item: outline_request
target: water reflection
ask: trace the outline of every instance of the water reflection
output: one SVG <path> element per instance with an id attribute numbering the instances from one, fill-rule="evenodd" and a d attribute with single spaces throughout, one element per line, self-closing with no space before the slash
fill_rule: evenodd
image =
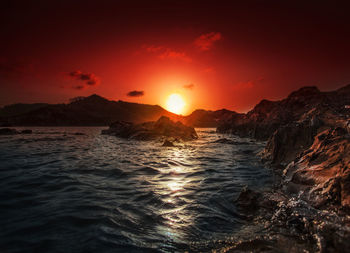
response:
<path id="1" fill-rule="evenodd" d="M 161 197 L 164 202 L 163 206 L 159 208 L 158 212 L 165 220 L 165 222 L 157 227 L 158 232 L 167 237 L 169 241 L 180 242 L 184 241 L 186 237 L 185 228 L 189 226 L 193 223 L 195 214 L 188 211 L 189 206 L 195 203 L 191 200 L 189 200 L 185 197 L 191 194 L 190 188 L 199 188 L 200 180 L 193 181 L 193 180 L 185 177 L 201 169 L 195 164 L 195 163 L 191 154 L 191 149 L 183 147 L 177 148 L 169 148 L 160 150 L 160 157 L 168 162 L 166 167 L 160 169 L 161 173 L 160 178 L 155 178 L 153 182 L 153 191 L 157 193 Z"/>

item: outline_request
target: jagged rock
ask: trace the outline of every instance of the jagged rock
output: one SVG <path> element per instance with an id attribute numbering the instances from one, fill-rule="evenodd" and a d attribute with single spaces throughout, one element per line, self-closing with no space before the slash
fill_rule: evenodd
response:
<path id="1" fill-rule="evenodd" d="M 263 158 L 269 160 L 274 164 L 287 164 L 295 159 L 299 154 L 301 152 L 310 147 L 313 142 L 314 137 L 317 133 L 317 127 L 312 125 L 310 121 L 306 122 L 298 123 L 291 123 L 287 125 L 281 127 L 270 137 L 263 153 Z"/>
<path id="2" fill-rule="evenodd" d="M 338 127 L 323 131 L 316 136 L 311 147 L 303 152 L 294 162 L 289 165 L 284 172 L 287 184 L 293 183 L 297 185 L 308 186 L 305 195 L 308 201 L 312 202 L 315 206 L 320 207 L 332 205 L 339 206 L 350 209 L 350 136 L 346 129 Z"/>
<path id="3" fill-rule="evenodd" d="M 273 101 L 263 100 L 250 111 L 246 114 L 240 114 L 234 115 L 228 120 L 223 120 L 218 123 L 217 131 L 221 133 L 228 133 L 237 135 L 243 137 L 251 137 L 260 140 L 268 140 L 273 134 L 277 130 L 281 127 L 289 124 L 298 122 L 309 121 L 313 127 L 320 125 L 333 126 L 336 120 L 350 114 L 350 110 L 344 107 L 350 103 L 350 85 L 347 86 L 332 92 L 321 92 L 315 87 L 304 87 L 290 94 L 287 98 L 280 101 Z"/>
<path id="4" fill-rule="evenodd" d="M 119 121 L 111 124 L 110 128 L 106 130 L 102 130 L 101 134 L 113 135 L 118 137 L 134 139 L 141 140 L 153 140 L 159 138 L 166 138 L 170 137 L 185 141 L 197 139 L 198 137 L 196 132 L 193 127 L 186 126 L 180 122 L 175 122 L 164 116 L 162 116 L 155 122 L 147 122 L 140 124 L 135 124 L 127 122 L 121 122 Z"/>
<path id="5" fill-rule="evenodd" d="M 0 131 L 0 135 L 10 135 L 19 134 L 19 133 L 16 129 L 6 128 L 1 128 Z"/>

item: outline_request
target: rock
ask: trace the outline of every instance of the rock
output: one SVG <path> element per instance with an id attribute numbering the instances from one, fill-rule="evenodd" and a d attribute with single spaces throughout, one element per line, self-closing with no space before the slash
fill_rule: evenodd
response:
<path id="1" fill-rule="evenodd" d="M 194 128 L 185 125 L 180 122 L 175 122 L 164 116 L 162 116 L 155 122 L 147 122 L 139 124 L 135 124 L 127 122 L 123 122 L 119 121 L 114 123 L 110 125 L 110 128 L 106 130 L 102 130 L 101 134 L 113 135 L 119 137 L 123 138 L 127 138 L 139 140 L 153 140 L 161 138 L 172 138 L 180 140 L 185 141 L 193 140 L 198 138 L 197 134 Z"/>
<path id="2" fill-rule="evenodd" d="M 19 133 L 16 129 L 6 128 L 1 128 L 0 131 L 0 135 L 10 135 L 19 134 Z"/>
<path id="3" fill-rule="evenodd" d="M 22 130 L 21 133 L 22 134 L 32 134 L 33 132 L 33 131 L 29 129 L 24 129 L 26 130 Z"/>
<path id="4" fill-rule="evenodd" d="M 217 132 L 233 134 L 243 137 L 249 137 L 261 140 L 267 140 L 281 127 L 293 123 L 306 121 L 310 122 L 310 127 L 317 128 L 324 126 L 333 127 L 335 123 L 339 126 L 342 124 L 348 127 L 348 118 L 350 114 L 350 110 L 344 109 L 346 104 L 350 104 L 350 90 L 347 86 L 343 88 L 332 92 L 321 92 L 315 87 L 304 87 L 292 93 L 285 99 L 278 101 L 273 101 L 263 100 L 258 104 L 252 110 L 245 114 L 232 115 L 230 119 L 226 119 L 218 122 Z M 343 117 L 343 123 L 335 122 Z"/>
<path id="5" fill-rule="evenodd" d="M 274 164 L 287 164 L 294 160 L 301 152 L 310 147 L 313 142 L 314 138 L 317 133 L 317 127 L 313 126 L 310 121 L 306 121 L 301 123 L 291 123 L 287 125 L 280 127 L 270 138 L 264 150 L 262 155 L 264 159 L 269 160 Z"/>
<path id="6" fill-rule="evenodd" d="M 76 135 L 78 135 L 81 136 L 86 134 L 80 132 L 77 132 L 73 134 Z"/>
<path id="7" fill-rule="evenodd" d="M 174 143 L 168 140 L 165 140 L 162 146 L 165 147 L 175 147 L 175 145 L 173 144 Z"/>
<path id="8" fill-rule="evenodd" d="M 235 141 L 227 139 L 228 138 L 222 138 L 214 141 L 212 142 L 214 143 L 229 144 L 236 144 Z"/>
<path id="9" fill-rule="evenodd" d="M 253 191 L 247 187 L 244 187 L 241 191 L 238 197 L 235 201 L 239 208 L 246 212 L 246 211 L 250 212 L 251 211 L 256 211 L 259 205 L 258 200 L 260 198 L 261 194 L 262 193 L 260 193 Z"/>
<path id="10" fill-rule="evenodd" d="M 310 148 L 306 150 L 292 163 L 287 167 L 284 173 L 287 180 L 291 183 L 308 186 L 308 189 L 305 193 L 306 199 L 319 208 L 328 206 L 341 207 L 346 209 L 350 209 L 350 136 L 345 129 L 338 127 L 323 131 L 316 136 L 313 143 Z"/>

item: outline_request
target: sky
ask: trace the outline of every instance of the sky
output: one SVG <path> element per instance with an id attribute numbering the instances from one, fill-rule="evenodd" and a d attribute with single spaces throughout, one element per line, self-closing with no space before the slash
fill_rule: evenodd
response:
<path id="1" fill-rule="evenodd" d="M 186 104 L 183 114 L 188 114 L 198 108 L 214 110 L 225 108 L 241 112 L 249 111 L 262 99 L 278 100 L 285 97 L 292 91 L 304 86 L 317 86 L 322 90 L 332 90 L 350 83 L 350 20 L 348 16 L 348 6 L 338 1 L 193 1 L 109 1 L 105 0 L 91 1 L 55 1 L 27 1 L 3 0 L 0 9 L 0 26 L 1 32 L 0 49 L 0 106 L 15 103 L 33 103 L 37 102 L 66 103 L 70 98 L 98 94 L 109 99 L 166 106 L 167 97 L 174 93 L 181 95 Z"/>

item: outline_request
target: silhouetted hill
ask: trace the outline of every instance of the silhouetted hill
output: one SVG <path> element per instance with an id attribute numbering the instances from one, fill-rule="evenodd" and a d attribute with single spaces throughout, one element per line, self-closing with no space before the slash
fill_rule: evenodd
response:
<path id="1" fill-rule="evenodd" d="M 199 109 L 193 112 L 189 115 L 188 116 L 184 116 L 183 122 L 189 125 L 196 127 L 217 127 L 219 122 L 228 120 L 235 116 L 240 114 L 233 111 L 231 111 L 224 109 L 214 111 Z"/>
<path id="2" fill-rule="evenodd" d="M 112 101 L 95 94 L 87 97 L 79 97 L 71 99 L 70 103 L 66 104 L 47 104 L 43 103 L 31 104 L 18 104 L 10 105 L 0 108 L 0 125 L 27 126 L 100 126 L 108 125 L 116 121 L 124 121 L 136 123 L 140 123 L 148 121 L 156 121 L 162 116 L 166 116 L 175 121 L 180 121 L 185 124 L 196 127 L 216 127 L 218 121 L 229 119 L 234 115 L 239 114 L 224 109 L 216 111 L 197 110 L 188 116 L 180 116 L 167 111 L 158 105 L 153 105 L 133 103 L 121 101 Z"/>
<path id="3" fill-rule="evenodd" d="M 328 92 L 321 92 L 318 88 L 313 86 L 300 88 L 299 90 L 293 92 L 285 99 L 278 101 L 263 100 L 259 103 L 250 111 L 246 114 L 242 114 L 227 120 L 219 122 L 218 131 L 225 133 L 231 133 L 246 137 L 252 137 L 257 139 L 266 140 L 280 127 L 287 124 L 313 118 L 320 120 L 322 115 L 340 115 L 349 113 L 349 109 L 344 108 L 346 105 L 350 105 L 350 84 L 337 90 Z M 326 118 L 321 121 L 326 122 Z"/>
<path id="4" fill-rule="evenodd" d="M 2 125 L 35 126 L 87 126 L 108 125 L 113 122 L 118 120 L 138 123 L 148 121 L 154 121 L 158 119 L 162 116 L 166 116 L 177 121 L 179 116 L 167 111 L 158 105 L 151 105 L 132 103 L 120 101 L 111 101 L 95 94 L 88 97 L 81 97 L 74 99 L 68 104 L 18 104 L 6 106 L 0 110 L 0 121 Z"/>
<path id="5" fill-rule="evenodd" d="M 20 104 L 16 104 L 5 106 L 2 108 L 0 108 L 0 117 L 8 117 L 20 115 L 43 107 L 48 106 L 48 104 L 44 103 L 26 104 L 18 103 Z"/>

